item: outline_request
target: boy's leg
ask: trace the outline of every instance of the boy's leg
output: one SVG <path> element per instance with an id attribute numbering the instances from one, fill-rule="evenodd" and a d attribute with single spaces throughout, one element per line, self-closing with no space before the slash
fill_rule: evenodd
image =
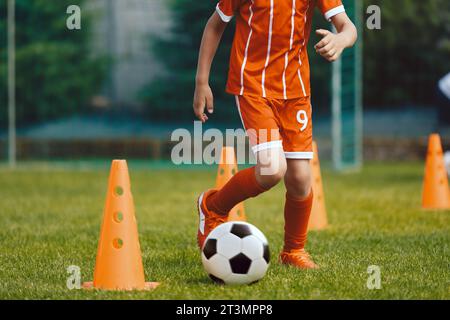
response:
<path id="1" fill-rule="evenodd" d="M 209 190 L 201 195 L 198 202 L 199 219 L 198 240 L 199 247 L 201 248 L 210 231 L 220 224 L 226 221 L 230 210 L 239 203 L 249 198 L 254 197 L 268 190 L 282 180 L 286 171 L 286 160 L 283 149 L 282 141 L 279 134 L 278 124 L 269 101 L 263 98 L 255 97 L 237 96 L 236 99 L 237 106 L 244 126 L 247 131 L 257 162 L 255 167 L 243 170 L 234 175 L 220 190 Z"/>
<path id="2" fill-rule="evenodd" d="M 286 264 L 290 264 L 300 268 L 315 268 L 317 267 L 304 249 L 306 245 L 308 225 L 311 212 L 313 199 L 310 160 L 313 156 L 312 147 L 312 135 L 311 106 L 309 98 L 302 98 L 285 101 L 279 112 L 279 117 L 281 125 L 281 131 L 285 153 L 287 160 L 287 172 L 285 176 L 286 194 L 286 200 L 284 212 L 285 222 L 285 241 L 283 251 L 280 256 L 282 262 Z"/>
<path id="3" fill-rule="evenodd" d="M 257 161 L 257 165 L 239 172 L 231 178 L 229 182 L 223 186 L 223 188 L 212 194 L 206 200 L 206 207 L 210 210 L 221 215 L 227 215 L 232 208 L 239 203 L 249 198 L 255 197 L 264 192 L 270 189 L 283 179 L 286 169 L 286 162 L 283 150 L 280 146 L 280 148 L 274 148 L 261 151 L 256 154 Z"/>
<path id="4" fill-rule="evenodd" d="M 286 200 L 284 213 L 285 219 L 285 230 L 284 247 L 283 251 L 288 252 L 293 250 L 304 249 L 307 239 L 308 224 L 312 206 L 313 196 L 311 185 L 311 170 L 309 160 L 292 160 L 288 160 L 288 169 L 284 180 L 287 191 L 286 194 Z"/>
<path id="5" fill-rule="evenodd" d="M 200 196 L 198 205 L 199 215 L 199 229 L 197 237 L 199 247 L 202 248 L 205 240 L 209 233 L 217 226 L 227 221 L 229 211 L 237 204 L 249 198 L 254 197 L 268 190 L 279 182 L 283 177 L 286 171 L 286 160 L 284 154 L 283 149 L 280 147 L 259 151 L 257 154 L 258 161 L 256 166 L 239 172 L 235 175 L 219 190 L 210 190 L 204 193 Z"/>
<path id="6" fill-rule="evenodd" d="M 288 169 L 285 177 L 286 193 L 286 200 L 284 213 L 285 221 L 285 230 L 284 247 L 280 257 L 281 263 L 292 265 L 299 268 L 306 269 L 314 269 L 318 266 L 314 263 L 305 249 L 307 239 L 308 225 L 312 207 L 313 199 L 313 194 L 311 184 L 311 170 L 309 160 L 294 160 L 292 159 L 288 161 Z"/>
<path id="7" fill-rule="evenodd" d="M 250 140 L 257 162 L 256 166 L 239 172 L 220 190 L 215 193 L 210 195 L 206 200 L 206 207 L 215 212 L 222 215 L 227 215 L 230 210 L 237 204 L 249 198 L 254 197 L 268 190 L 278 183 L 283 177 L 286 171 L 286 163 L 281 138 L 279 134 L 279 127 L 270 101 L 264 98 L 249 96 L 236 96 L 236 105 L 245 129 Z"/>

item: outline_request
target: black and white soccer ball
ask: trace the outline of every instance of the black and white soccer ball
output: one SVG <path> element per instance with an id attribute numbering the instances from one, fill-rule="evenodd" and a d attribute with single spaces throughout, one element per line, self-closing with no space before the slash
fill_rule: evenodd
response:
<path id="1" fill-rule="evenodd" d="M 269 266 L 270 256 L 268 242 L 263 233 L 257 227 L 245 222 L 228 222 L 220 225 L 211 232 L 205 241 L 202 251 L 202 262 L 205 269 L 212 280 L 221 284 L 249 284 L 257 282 L 264 277 Z"/>

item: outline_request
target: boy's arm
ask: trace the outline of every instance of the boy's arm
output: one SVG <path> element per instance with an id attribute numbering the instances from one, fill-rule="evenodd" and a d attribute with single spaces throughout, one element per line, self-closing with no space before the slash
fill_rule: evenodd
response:
<path id="1" fill-rule="evenodd" d="M 314 46 L 317 53 L 318 53 L 326 59 L 331 62 L 336 61 L 341 55 L 344 49 L 348 48 L 353 46 L 357 39 L 357 29 L 344 11 L 332 17 L 331 20 L 337 31 L 337 33 L 335 34 L 327 30 L 319 29 L 315 33 L 324 38 Z"/>
<path id="2" fill-rule="evenodd" d="M 194 112 L 198 119 L 204 123 L 208 118 L 204 111 L 206 106 L 208 113 L 212 114 L 214 109 L 213 104 L 213 95 L 209 83 L 209 76 L 212 63 L 227 23 L 222 20 L 216 11 L 209 20 L 205 28 L 201 43 L 196 78 L 196 87 L 194 95 L 194 100 L 193 104 Z"/>

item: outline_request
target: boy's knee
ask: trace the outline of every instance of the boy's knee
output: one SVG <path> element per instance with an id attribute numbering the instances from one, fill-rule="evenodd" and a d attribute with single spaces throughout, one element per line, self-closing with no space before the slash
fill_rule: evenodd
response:
<path id="1" fill-rule="evenodd" d="M 285 182 L 288 193 L 293 196 L 297 198 L 306 198 L 310 194 L 312 186 L 312 178 L 310 170 L 303 170 L 301 171 L 293 172 L 289 172 L 285 177 Z"/>
<path id="2" fill-rule="evenodd" d="M 270 172 L 272 173 L 263 174 L 260 176 L 263 186 L 267 188 L 271 188 L 278 184 L 283 178 L 285 176 L 286 170 L 283 168 L 278 168 L 280 169 Z"/>
<path id="3" fill-rule="evenodd" d="M 263 164 L 257 166 L 258 170 L 257 174 L 257 178 L 261 185 L 267 189 L 271 188 L 278 184 L 285 176 L 287 169 L 286 161 L 283 157 L 279 157 L 270 160 Z"/>

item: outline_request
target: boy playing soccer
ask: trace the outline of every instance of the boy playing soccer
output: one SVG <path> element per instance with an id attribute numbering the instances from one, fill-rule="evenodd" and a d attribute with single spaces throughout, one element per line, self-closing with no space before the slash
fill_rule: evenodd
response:
<path id="1" fill-rule="evenodd" d="M 204 110 L 213 114 L 213 96 L 208 83 L 212 61 L 227 23 L 236 16 L 236 30 L 231 55 L 226 92 L 235 95 L 236 104 L 257 160 L 256 166 L 240 171 L 220 190 L 209 189 L 199 197 L 198 204 L 199 217 L 198 244 L 201 248 L 210 231 L 227 220 L 228 213 L 236 204 L 269 190 L 283 179 L 287 190 L 284 212 L 285 222 L 284 248 L 280 256 L 281 263 L 307 269 L 318 267 L 305 250 L 308 223 L 312 205 L 313 195 L 311 187 L 312 132 L 308 56 L 307 47 L 314 7 L 318 6 L 326 19 L 331 21 L 337 30 L 336 35 L 324 29 L 315 31 L 323 39 L 315 45 L 315 51 L 331 62 L 339 58 L 345 48 L 353 46 L 357 37 L 356 28 L 347 16 L 340 0 L 220 0 L 205 29 L 200 50 L 194 101 L 194 113 L 203 123 L 209 119 Z"/>

